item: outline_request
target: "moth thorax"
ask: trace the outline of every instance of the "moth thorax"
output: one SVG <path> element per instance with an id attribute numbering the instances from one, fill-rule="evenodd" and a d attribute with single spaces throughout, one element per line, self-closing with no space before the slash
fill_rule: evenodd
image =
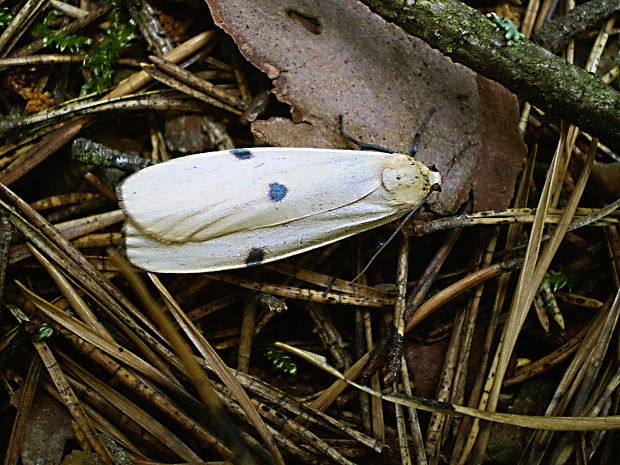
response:
<path id="1" fill-rule="evenodd" d="M 406 170 L 399 170 L 392 168 L 385 168 L 382 172 L 382 183 L 385 189 L 389 192 L 394 193 L 408 189 L 410 189 L 415 186 L 419 188 L 428 184 L 428 182 L 426 174 L 421 172 L 415 165 L 409 165 Z"/>

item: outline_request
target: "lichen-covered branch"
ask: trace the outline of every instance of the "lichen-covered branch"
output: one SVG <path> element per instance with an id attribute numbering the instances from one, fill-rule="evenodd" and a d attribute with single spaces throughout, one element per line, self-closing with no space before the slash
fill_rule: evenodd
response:
<path id="1" fill-rule="evenodd" d="M 561 17 L 550 21 L 540 30 L 533 35 L 532 40 L 541 46 L 553 52 L 557 52 L 574 36 L 584 31 L 591 26 L 615 13 L 620 11 L 620 2 L 617 0 L 591 0 L 574 8 Z"/>
<path id="2" fill-rule="evenodd" d="M 620 147 L 620 93 L 583 69 L 574 66 L 526 39 L 509 46 L 504 36 L 504 31 L 500 31 L 494 22 L 457 0 L 361 0 L 388 21 L 398 25 L 411 34 L 420 38 L 452 59 L 491 79 L 495 80 L 542 110 L 559 116 L 616 148 Z"/>

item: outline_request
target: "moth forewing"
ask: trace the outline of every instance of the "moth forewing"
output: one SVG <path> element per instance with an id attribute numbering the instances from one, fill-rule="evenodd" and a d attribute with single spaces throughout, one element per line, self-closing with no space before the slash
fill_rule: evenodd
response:
<path id="1" fill-rule="evenodd" d="M 255 148 L 207 153 L 183 157 L 145 169 L 127 178 L 120 187 L 121 206 L 138 227 L 162 242 L 202 241 L 234 233 L 240 230 L 273 226 L 356 201 L 372 192 L 380 181 L 379 163 L 372 155 L 361 161 L 354 151 L 284 148 Z"/>
<path id="2" fill-rule="evenodd" d="M 440 182 L 439 174 L 406 155 L 362 151 L 292 148 L 252 148 L 192 155 L 147 168 L 127 178 L 118 189 L 121 205 L 128 218 L 124 228 L 128 258 L 138 267 L 155 272 L 185 273 L 202 272 L 239 268 L 280 259 L 325 245 L 389 222 L 403 215 L 427 196 L 433 185 Z"/>

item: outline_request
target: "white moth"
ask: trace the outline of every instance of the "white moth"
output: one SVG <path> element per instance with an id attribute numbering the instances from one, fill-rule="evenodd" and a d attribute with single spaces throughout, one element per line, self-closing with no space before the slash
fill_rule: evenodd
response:
<path id="1" fill-rule="evenodd" d="M 128 177 L 118 188 L 120 203 L 127 217 L 124 229 L 128 259 L 137 267 L 154 272 L 175 273 L 204 272 L 245 267 L 277 260 L 322 246 L 387 223 L 401 217 L 422 201 L 441 181 L 440 174 L 405 154 L 371 151 L 300 148 L 251 148 L 204 153 L 179 158 L 144 169 Z"/>

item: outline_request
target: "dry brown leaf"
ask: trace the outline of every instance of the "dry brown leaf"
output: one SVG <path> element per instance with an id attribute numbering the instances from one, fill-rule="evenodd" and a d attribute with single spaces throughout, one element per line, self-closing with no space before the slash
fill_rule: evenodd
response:
<path id="1" fill-rule="evenodd" d="M 592 167 L 592 171 L 584 194 L 589 201 L 608 203 L 612 202 L 616 199 L 620 198 L 620 163 L 612 163 L 600 162 L 595 160 Z M 577 177 L 582 170 L 585 163 L 585 155 L 578 152 L 571 160 L 570 171 L 573 176 Z"/>
<path id="2" fill-rule="evenodd" d="M 67 442 L 74 436 L 70 426 L 71 418 L 65 407 L 43 390 L 39 390 L 35 396 L 29 419 L 26 428 L 21 453 L 22 463 L 29 464 L 39 463 L 54 464 L 60 462 Z"/>
<path id="3" fill-rule="evenodd" d="M 515 98 L 505 89 L 452 62 L 438 52 L 372 13 L 360 2 L 336 0 L 206 0 L 216 23 L 232 36 L 244 56 L 273 80 L 276 97 L 291 106 L 292 119 L 278 118 L 253 122 L 252 131 L 267 144 L 280 146 L 348 147 L 337 131 L 337 115 L 343 115 L 345 127 L 352 135 L 366 142 L 382 145 L 406 153 L 411 145 L 413 136 L 430 107 L 438 110 L 424 135 L 418 157 L 424 162 L 436 164 L 444 179 L 444 190 L 434 208 L 451 212 L 466 199 L 473 185 L 476 210 L 506 208 L 512 195 L 514 182 L 524 151 L 524 145 L 517 131 L 517 108 Z"/>

